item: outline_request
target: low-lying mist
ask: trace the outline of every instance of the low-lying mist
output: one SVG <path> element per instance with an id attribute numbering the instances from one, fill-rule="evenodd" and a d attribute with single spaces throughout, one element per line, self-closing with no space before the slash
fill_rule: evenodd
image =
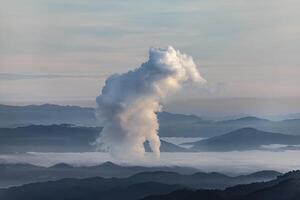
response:
<path id="1" fill-rule="evenodd" d="M 0 163 L 27 163 L 44 166 L 50 166 L 59 163 L 66 163 L 78 166 L 88 166 L 100 164 L 107 161 L 111 161 L 118 164 L 125 165 L 161 166 L 187 166 L 197 168 L 203 171 L 208 172 L 216 171 L 231 174 L 240 174 L 249 173 L 262 170 L 276 170 L 281 172 L 285 172 L 291 170 L 298 169 L 300 165 L 300 160 L 298 158 L 300 151 L 284 151 L 280 152 L 262 151 L 254 150 L 256 151 L 245 151 L 241 152 L 237 151 L 231 152 L 208 152 L 186 153 L 161 153 L 161 159 L 158 161 L 153 153 L 145 153 L 145 160 L 139 160 L 127 162 L 125 161 L 120 162 L 114 159 L 110 154 L 101 152 L 64 153 L 46 153 L 32 152 L 25 154 L 20 154 L 0 155 Z"/>

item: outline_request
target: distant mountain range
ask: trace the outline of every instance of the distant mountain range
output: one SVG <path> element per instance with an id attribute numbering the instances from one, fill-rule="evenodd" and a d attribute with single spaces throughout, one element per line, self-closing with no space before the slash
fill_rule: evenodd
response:
<path id="1" fill-rule="evenodd" d="M 300 135 L 300 119 L 292 119 L 280 121 L 272 121 L 255 117 L 243 117 L 235 120 L 215 121 L 206 120 L 194 115 L 175 114 L 166 112 L 159 112 L 158 117 L 160 126 L 159 133 L 162 137 L 209 137 L 221 135 L 241 128 L 250 127 L 271 132 L 278 132 L 288 134 Z M 76 106 L 63 106 L 48 104 L 43 105 L 15 106 L 0 105 L 0 127 L 12 127 L 25 126 L 33 124 L 47 125 L 56 124 L 73 124 L 79 126 L 101 126 L 95 117 L 94 110 L 93 108 L 84 108 Z M 297 116 L 295 113 L 293 116 Z"/>
<path id="2" fill-rule="evenodd" d="M 278 177 L 277 179 L 267 182 L 262 182 L 249 184 L 239 185 L 222 190 L 196 190 L 196 191 L 185 189 L 180 189 L 165 195 L 153 195 L 142 199 L 145 200 L 196 200 L 200 199 L 209 200 L 295 200 L 300 199 L 300 171 L 293 171 Z"/>
<path id="3" fill-rule="evenodd" d="M 64 124 L 59 125 L 32 125 L 24 127 L 12 128 L 0 128 L 0 153 L 8 153 L 27 152 L 31 151 L 42 152 L 82 152 L 95 151 L 95 148 L 91 144 L 97 137 L 102 129 L 103 128 L 85 127 L 79 127 L 72 125 Z"/>
<path id="4" fill-rule="evenodd" d="M 162 172 L 173 172 L 183 174 L 192 174 L 200 171 L 194 168 L 187 167 L 169 166 L 171 167 L 163 166 L 154 167 L 138 166 L 124 166 L 115 164 L 111 162 L 106 162 L 100 165 L 90 166 L 74 166 L 64 163 L 59 163 L 55 165 L 49 167 L 35 166 L 35 165 L 19 163 L 15 164 L 0 164 L 0 188 L 11 186 L 20 185 L 27 183 L 56 180 L 64 178 L 74 178 L 101 177 L 108 178 L 117 177 L 122 178 L 131 176 L 138 173 L 159 171 Z M 279 174 L 276 171 L 274 174 L 270 174 L 264 179 L 269 179 Z"/>
<path id="5" fill-rule="evenodd" d="M 271 116 L 267 116 L 265 117 L 271 120 L 275 120 L 278 121 L 287 120 L 296 119 L 300 119 L 300 113 L 292 113 L 291 114 L 275 115 Z"/>
<path id="6" fill-rule="evenodd" d="M 181 147 L 177 145 L 173 144 L 169 142 L 167 142 L 161 139 L 160 141 L 161 141 L 160 151 L 163 152 L 190 152 L 190 150 L 186 148 Z M 152 150 L 151 149 L 148 141 L 146 141 L 144 145 L 146 153 L 147 152 L 152 152 Z"/>
<path id="7" fill-rule="evenodd" d="M 232 177 L 217 173 L 207 173 L 199 172 L 188 175 L 184 175 L 169 171 L 153 171 L 143 172 L 124 178 L 106 178 L 96 177 L 79 179 L 77 178 L 66 178 L 59 180 L 55 180 L 64 177 L 73 177 L 81 173 L 81 177 L 87 177 L 93 173 L 85 174 L 96 169 L 103 174 L 108 171 L 127 170 L 131 172 L 138 169 L 149 170 L 155 170 L 159 168 L 131 167 L 123 167 L 110 163 L 104 163 L 103 165 L 85 168 L 81 167 L 75 167 L 64 164 L 60 164 L 47 168 L 40 167 L 22 164 L 10 166 L 2 165 L 0 168 L 1 176 L 7 179 L 8 176 L 14 176 L 20 179 L 29 175 L 37 178 L 51 174 L 54 181 L 32 183 L 0 190 L 0 200 L 15 200 L 28 199 L 32 200 L 49 199 L 61 200 L 70 199 L 82 200 L 93 199 L 103 199 L 107 200 L 126 199 L 140 199 L 150 195 L 165 194 L 180 189 L 217 188 L 222 188 L 232 186 L 238 184 L 242 184 L 260 181 L 268 181 L 274 179 L 282 174 L 274 171 L 263 171 L 248 175 Z M 165 170 L 176 170 L 176 168 L 165 168 Z M 12 171 L 7 174 L 4 170 Z M 73 171 L 75 170 L 85 170 L 83 171 Z M 15 170 L 15 175 L 12 174 Z M 68 173 L 67 175 L 63 172 Z"/>
<path id="8" fill-rule="evenodd" d="M 97 126 L 97 121 L 95 117 L 94 110 L 93 108 L 85 108 L 77 106 L 64 106 L 49 104 L 44 104 L 42 105 L 15 106 L 4 105 L 0 105 L 0 127 L 10 127 L 27 126 L 33 124 L 41 125 L 62 124 L 72 124 L 82 126 Z"/>
<path id="9" fill-rule="evenodd" d="M 100 134 L 102 127 L 81 127 L 65 124 L 60 125 L 31 125 L 26 127 L 10 128 L 0 128 L 0 153 L 13 153 L 36 152 L 95 152 L 97 147 L 92 144 Z M 178 145 L 162 140 L 160 148 L 161 152 L 184 152 L 207 151 L 234 151 L 257 150 L 275 150 L 300 149 L 300 136 L 268 132 L 259 130 L 252 128 L 243 128 L 222 135 L 209 138 L 194 142 L 184 143 L 183 146 L 191 146 L 191 148 L 184 148 Z M 146 153 L 151 151 L 148 141 L 144 144 Z M 275 144 L 279 144 L 279 148 L 268 148 L 269 144 L 271 146 Z"/>
<path id="10" fill-rule="evenodd" d="M 12 153 L 35 152 L 92 152 L 96 151 L 96 147 L 92 144 L 100 134 L 102 127 L 80 127 L 72 125 L 66 124 L 62 124 L 60 125 L 32 125 L 24 127 L 10 128 L 0 128 L 0 153 Z M 190 150 L 188 150 L 171 143 L 161 140 L 161 152 L 186 152 Z M 152 150 L 147 142 L 145 144 L 145 150 L 149 152 Z"/>
<path id="11" fill-rule="evenodd" d="M 263 145 L 264 146 L 275 144 L 281 144 L 289 146 L 298 145 L 300 146 L 300 136 L 288 135 L 277 133 L 266 132 L 252 128 L 244 128 L 219 136 L 213 137 L 199 141 L 189 143 L 185 143 L 185 145 L 192 145 L 191 150 L 196 151 L 230 151 L 237 150 L 235 151 L 254 150 L 263 149 Z"/>

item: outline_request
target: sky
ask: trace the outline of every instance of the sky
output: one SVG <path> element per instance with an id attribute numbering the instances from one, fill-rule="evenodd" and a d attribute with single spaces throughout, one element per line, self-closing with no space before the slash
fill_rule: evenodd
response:
<path id="1" fill-rule="evenodd" d="M 47 103 L 70 104 L 89 106 L 95 105 L 95 99 L 99 94 L 106 78 L 113 73 L 121 73 L 137 67 L 147 60 L 149 48 L 172 46 L 193 57 L 202 75 L 208 82 L 207 86 L 185 88 L 182 92 L 169 98 L 165 103 L 165 109 L 176 112 L 191 113 L 202 115 L 275 114 L 282 114 L 300 112 L 300 58 L 299 54 L 300 50 L 300 0 L 189 0 L 185 1 L 173 0 L 158 1 L 132 0 L 125 1 L 83 0 L 0 0 L 0 103 L 15 104 Z"/>

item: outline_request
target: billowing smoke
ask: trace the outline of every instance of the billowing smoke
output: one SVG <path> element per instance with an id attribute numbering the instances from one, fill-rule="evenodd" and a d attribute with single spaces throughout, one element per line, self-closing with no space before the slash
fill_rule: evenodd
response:
<path id="1" fill-rule="evenodd" d="M 104 126 L 100 136 L 96 142 L 100 147 L 108 151 L 114 156 L 118 158 L 143 158 L 145 150 L 144 147 L 144 142 L 149 141 L 150 147 L 157 157 L 160 158 L 160 140 L 157 132 L 159 127 L 156 112 L 160 111 L 162 101 L 171 93 L 180 89 L 183 83 L 187 82 L 204 83 L 205 81 L 201 76 L 192 58 L 171 47 L 163 49 L 159 48 L 151 48 L 149 51 L 149 60 L 136 69 L 123 74 L 115 74 L 110 76 L 106 81 L 101 93 L 97 98 L 97 108 L 96 113 Z"/>

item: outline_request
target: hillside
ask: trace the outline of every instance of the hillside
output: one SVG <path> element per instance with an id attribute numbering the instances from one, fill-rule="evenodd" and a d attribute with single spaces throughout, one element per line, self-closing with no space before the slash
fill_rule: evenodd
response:
<path id="1" fill-rule="evenodd" d="M 264 182 L 248 184 L 240 185 L 223 190 L 196 190 L 196 191 L 185 189 L 180 189 L 165 195 L 152 195 L 142 199 L 145 200 L 196 200 L 200 199 L 219 200 L 282 200 L 293 200 L 300 199 L 300 192 L 299 188 L 300 186 L 299 171 L 290 172 L 288 178 L 283 179 L 286 175 L 281 176 L 274 180 L 268 182 Z"/>
<path id="2" fill-rule="evenodd" d="M 179 146 L 163 140 L 159 140 L 161 141 L 160 151 L 163 152 L 190 152 L 190 150 Z M 146 153 L 147 152 L 152 152 L 152 150 L 151 149 L 148 141 L 146 141 L 144 145 Z"/>
<path id="3" fill-rule="evenodd" d="M 102 127 L 82 127 L 66 124 L 61 124 L 59 125 L 32 125 L 23 127 L 11 128 L 0 128 L 0 153 L 41 152 L 92 152 L 96 151 L 96 147 L 92 144 L 100 134 Z M 161 152 L 187 152 L 188 150 L 168 142 L 161 140 Z M 151 151 L 148 143 L 145 143 L 145 147 L 146 151 Z"/>
<path id="4" fill-rule="evenodd" d="M 300 136 L 288 135 L 263 131 L 252 128 L 244 128 L 219 136 L 217 136 L 199 141 L 190 143 L 186 143 L 192 146 L 191 150 L 200 151 L 232 151 L 236 150 L 240 151 L 243 150 L 247 150 L 262 149 L 262 145 L 280 144 L 289 145 L 300 145 Z"/>
<path id="5" fill-rule="evenodd" d="M 241 128 L 250 127 L 271 132 L 279 132 L 287 134 L 292 134 L 296 135 L 300 133 L 300 119 L 294 119 L 279 121 L 272 121 L 250 116 L 232 120 L 218 121 L 214 121 L 206 120 L 194 115 L 177 114 L 164 112 L 157 113 L 160 126 L 159 131 L 160 136 L 165 137 L 209 137 L 221 135 Z M 9 127 L 26 126 L 32 124 L 41 125 L 60 124 L 64 123 L 69 124 L 73 124 L 79 126 L 101 126 L 95 117 L 94 108 L 84 108 L 76 106 L 63 106 L 48 104 L 43 105 L 15 106 L 0 105 L 0 127 Z"/>
<path id="6" fill-rule="evenodd" d="M 98 177 L 93 178 L 79 179 L 64 179 L 57 181 L 52 181 L 41 183 L 33 183 L 18 187 L 14 187 L 4 190 L 0 191 L 0 199 L 3 200 L 22 200 L 22 199 L 39 200 L 43 199 L 48 200 L 59 200 L 74 199 L 79 200 L 100 199 L 113 200 L 122 199 L 126 199 L 137 200 L 151 194 L 162 194 L 170 192 L 180 188 L 182 188 L 182 186 L 171 185 L 167 184 L 157 183 L 148 182 L 148 183 L 131 184 L 113 179 L 105 179 Z"/>
<path id="7" fill-rule="evenodd" d="M 260 180 L 261 179 L 253 179 L 253 175 L 231 177 L 217 173 L 205 173 L 199 172 L 188 175 L 184 175 L 173 172 L 154 171 L 150 172 L 144 172 L 125 178 L 106 178 L 96 177 L 79 179 L 75 178 L 66 178 L 59 180 L 43 182 L 32 183 L 0 190 L 0 200 L 15 200 L 28 199 L 32 200 L 47 199 L 53 199 L 57 200 L 68 199 L 75 199 L 79 200 L 92 199 L 97 199 L 116 200 L 121 198 L 132 199 L 140 199 L 146 196 L 158 194 L 165 194 L 179 189 L 190 188 L 222 188 L 234 185 L 236 184 L 247 183 Z M 105 163 L 106 167 L 112 167 L 112 163 Z M 70 166 L 63 165 L 59 165 L 59 167 L 68 168 Z M 272 176 L 265 180 L 269 180 L 276 177 Z"/>
<path id="8" fill-rule="evenodd" d="M 10 127 L 25 126 L 33 124 L 41 125 L 62 124 L 74 124 L 80 126 L 98 126 L 99 124 L 96 119 L 93 108 L 85 108 L 77 106 L 64 106 L 49 104 L 45 104 L 41 105 L 16 106 L 0 105 L 0 127 Z"/>
<path id="9" fill-rule="evenodd" d="M 137 173 L 158 171 L 165 172 L 174 172 L 182 174 L 190 174 L 198 172 L 198 170 L 193 168 L 172 166 L 168 167 L 163 166 L 159 167 L 131 166 L 126 166 L 118 165 L 110 162 L 106 162 L 100 165 L 90 166 L 74 166 L 64 163 L 59 163 L 55 165 L 49 167 L 45 167 L 19 163 L 15 164 L 0 164 L 0 188 L 11 186 L 19 185 L 27 183 L 55 180 L 66 178 L 80 178 L 95 177 L 95 176 L 107 178 L 116 177 L 126 177 L 131 176 Z M 270 175 L 269 178 L 275 175 Z"/>
<path id="10" fill-rule="evenodd" d="M 91 144 L 98 136 L 102 129 L 101 127 L 79 127 L 67 124 L 62 124 L 58 125 L 32 125 L 24 127 L 12 128 L 0 128 L 0 153 L 30 152 L 28 151 L 42 152 L 76 152 L 91 151 L 95 151 L 95 148 Z"/>

